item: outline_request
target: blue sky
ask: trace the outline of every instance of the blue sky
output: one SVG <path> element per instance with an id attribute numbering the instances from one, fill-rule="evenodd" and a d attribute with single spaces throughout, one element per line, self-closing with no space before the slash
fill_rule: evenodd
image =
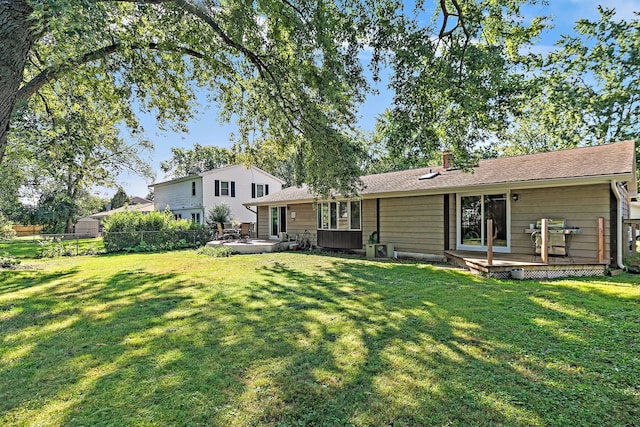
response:
<path id="1" fill-rule="evenodd" d="M 141 115 L 141 122 L 145 129 L 146 136 L 154 143 L 155 149 L 145 155 L 156 173 L 156 180 L 161 181 L 164 177 L 159 168 L 160 162 L 170 158 L 170 151 L 172 147 L 190 148 L 196 143 L 203 145 L 230 146 L 230 136 L 236 129 L 233 123 L 220 123 L 217 117 L 217 109 L 215 105 L 207 103 L 204 95 L 200 98 L 201 104 L 200 111 L 193 120 L 187 123 L 188 133 L 178 133 L 159 130 L 152 115 Z M 616 9 L 617 15 L 623 19 L 633 19 L 633 11 L 640 11 L 640 0 L 621 1 L 617 0 L 610 0 L 606 2 L 594 0 L 548 0 L 549 6 L 529 7 L 525 9 L 526 16 L 547 15 L 552 16 L 555 28 L 545 31 L 536 47 L 537 51 L 544 52 L 549 51 L 562 34 L 569 34 L 576 20 L 583 18 L 596 19 L 598 15 L 597 8 L 598 4 L 603 4 L 607 7 Z M 377 116 L 391 105 L 392 93 L 386 90 L 386 80 L 383 72 L 383 81 L 375 87 L 381 92 L 377 95 L 370 95 L 359 111 L 359 127 L 366 130 L 373 130 Z M 148 192 L 146 179 L 125 172 L 118 178 L 128 195 L 144 196 Z M 110 197 L 116 190 L 101 190 L 101 196 Z"/>

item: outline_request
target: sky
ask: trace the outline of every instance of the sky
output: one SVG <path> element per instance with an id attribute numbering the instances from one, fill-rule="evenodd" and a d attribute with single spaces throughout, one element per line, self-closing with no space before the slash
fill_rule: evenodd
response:
<path id="1" fill-rule="evenodd" d="M 200 110 L 194 119 L 187 123 L 188 133 L 179 133 L 157 129 L 153 115 L 140 115 L 140 120 L 145 130 L 146 137 L 154 143 L 154 150 L 144 155 L 149 161 L 150 165 L 156 174 L 156 183 L 166 179 L 160 169 L 160 163 L 171 158 L 171 147 L 191 148 L 195 144 L 229 147 L 231 134 L 237 129 L 233 123 L 221 123 L 217 117 L 218 110 L 215 105 L 208 103 L 204 94 L 199 94 Z M 601 0 L 548 0 L 548 6 L 527 7 L 523 11 L 526 16 L 534 16 L 543 15 L 552 17 L 554 28 L 546 30 L 535 47 L 536 52 L 547 52 L 553 49 L 553 44 L 564 34 L 569 34 L 576 20 L 584 18 L 596 20 L 598 16 L 597 5 L 602 4 L 609 8 L 615 8 L 619 18 L 628 20 L 634 18 L 633 11 L 640 11 L 640 0 L 609 0 L 605 2 Z M 386 88 L 388 73 L 383 71 L 381 84 L 372 86 L 380 92 L 376 95 L 369 95 L 364 103 L 360 106 L 358 126 L 364 130 L 373 130 L 378 116 L 391 106 L 393 94 Z M 122 173 L 118 180 L 129 196 L 145 196 L 148 192 L 148 182 L 143 178 L 130 173 Z M 110 197 L 115 193 L 115 189 L 102 189 L 99 196 Z"/>

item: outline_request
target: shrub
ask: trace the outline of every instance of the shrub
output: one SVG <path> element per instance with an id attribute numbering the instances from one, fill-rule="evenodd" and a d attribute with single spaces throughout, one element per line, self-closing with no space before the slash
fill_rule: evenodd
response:
<path id="1" fill-rule="evenodd" d="M 232 215 L 231 208 L 227 204 L 223 202 L 222 204 L 216 205 L 211 208 L 208 213 L 206 220 L 206 226 L 210 233 L 215 234 L 218 230 L 218 224 L 222 224 L 223 227 L 225 223 L 231 222 Z"/>
<path id="2" fill-rule="evenodd" d="M 231 249 L 227 246 L 221 245 L 215 245 L 211 246 L 205 246 L 198 249 L 197 252 L 198 254 L 203 255 L 214 257 L 230 257 L 233 253 Z"/>
<path id="3" fill-rule="evenodd" d="M 113 214 L 104 223 L 104 243 L 106 252 L 116 252 L 120 251 L 133 252 L 145 252 L 180 249 L 200 246 L 209 240 L 206 230 L 202 225 L 182 219 L 176 220 L 168 209 L 164 211 L 154 211 L 146 214 L 136 211 L 132 211 Z"/>
<path id="4" fill-rule="evenodd" d="M 15 231 L 12 227 L 13 224 L 0 212 L 0 240 L 9 240 L 13 239 L 16 235 Z"/>
<path id="5" fill-rule="evenodd" d="M 0 255 L 0 268 L 12 268 L 20 264 L 22 262 L 21 261 L 17 259 L 17 258 L 6 253 L 4 253 Z"/>

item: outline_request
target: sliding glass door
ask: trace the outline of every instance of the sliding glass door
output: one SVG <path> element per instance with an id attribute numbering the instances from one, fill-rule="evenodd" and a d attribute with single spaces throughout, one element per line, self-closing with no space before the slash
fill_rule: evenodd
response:
<path id="1" fill-rule="evenodd" d="M 489 233 L 493 238 L 493 245 L 496 250 L 508 251 L 509 243 L 509 227 L 508 213 L 509 209 L 508 194 L 488 194 L 460 196 L 458 206 L 458 248 L 470 250 L 486 250 Z M 487 219 L 493 219 L 493 230 L 487 230 Z"/>

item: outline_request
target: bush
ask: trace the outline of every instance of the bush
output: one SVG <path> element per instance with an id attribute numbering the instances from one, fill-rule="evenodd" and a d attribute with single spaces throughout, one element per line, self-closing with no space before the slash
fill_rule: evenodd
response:
<path id="1" fill-rule="evenodd" d="M 218 230 L 218 224 L 223 225 L 231 221 L 232 216 L 231 208 L 227 204 L 223 202 L 223 203 L 215 206 L 210 209 L 207 215 L 206 222 L 206 226 L 211 234 L 215 234 Z"/>
<path id="2" fill-rule="evenodd" d="M 17 258 L 6 253 L 4 253 L 0 255 L 0 268 L 12 268 L 20 264 L 22 262 L 21 261 L 17 259 Z"/>
<path id="3" fill-rule="evenodd" d="M 197 254 L 204 255 L 214 257 L 230 257 L 233 253 L 231 249 L 227 246 L 221 245 L 214 245 L 212 246 L 204 246 L 197 250 Z"/>
<path id="4" fill-rule="evenodd" d="M 170 211 L 166 210 L 162 212 L 156 210 L 146 214 L 136 211 L 132 211 L 117 213 L 108 217 L 104 224 L 103 235 L 104 244 L 106 252 L 117 252 L 121 251 L 132 252 L 147 252 L 188 248 L 201 246 L 209 240 L 208 234 L 202 225 L 182 219 L 178 220 L 174 219 Z"/>
<path id="5" fill-rule="evenodd" d="M 43 258 L 51 258 L 63 256 L 95 255 L 100 252 L 97 245 L 78 245 L 78 241 L 74 240 L 64 241 L 57 238 L 45 238 L 39 242 L 40 246 L 38 252 L 38 257 Z"/>
<path id="6" fill-rule="evenodd" d="M 13 224 L 0 212 L 0 240 L 9 240 L 13 239 L 16 235 L 15 231 L 12 227 Z"/>

